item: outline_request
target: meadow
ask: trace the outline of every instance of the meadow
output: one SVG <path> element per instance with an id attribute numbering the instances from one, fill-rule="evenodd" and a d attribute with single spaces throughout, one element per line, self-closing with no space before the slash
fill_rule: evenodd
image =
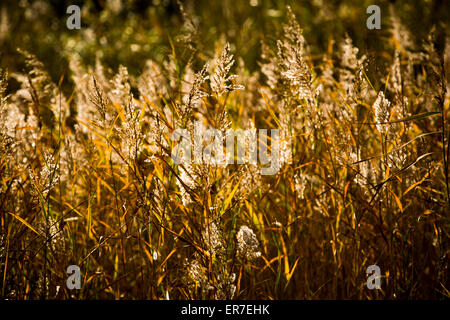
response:
<path id="1" fill-rule="evenodd" d="M 266 0 L 236 1 L 25 1 L 0 4 L 0 299 L 448 299 L 450 295 L 449 267 L 450 199 L 449 170 L 450 125 L 450 63 L 449 4 L 441 1 L 272 1 Z M 81 6 L 81 29 L 68 31 L 66 9 L 71 3 Z M 366 8 L 374 3 L 381 7 L 382 29 L 368 30 Z M 254 155 L 263 148 L 276 157 L 276 171 L 263 171 L 269 164 L 264 156 L 240 158 L 237 150 Z M 377 265 L 382 273 L 380 289 L 369 289 L 367 267 Z M 80 267 L 80 289 L 67 287 L 68 266 Z M 191 146 L 199 162 L 173 156 L 182 144 Z M 210 155 L 221 157 L 223 151 L 232 162 L 211 161 Z M 225 141 L 229 136 L 237 147 L 230 149 Z M 208 128 L 221 134 L 207 136 Z M 277 129 L 277 141 L 269 132 Z M 199 133 L 204 134 L 201 142 L 195 141 Z M 241 131 L 241 138 L 232 135 Z"/>

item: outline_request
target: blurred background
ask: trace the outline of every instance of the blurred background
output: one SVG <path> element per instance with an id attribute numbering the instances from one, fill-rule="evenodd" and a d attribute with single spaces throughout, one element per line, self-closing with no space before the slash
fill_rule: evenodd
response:
<path id="1" fill-rule="evenodd" d="M 126 66 L 131 74 L 138 74 L 145 64 L 146 58 L 162 63 L 167 57 L 169 48 L 178 35 L 183 24 L 183 19 L 176 0 L 93 0 L 85 1 L 1 0 L 0 5 L 0 65 L 11 72 L 22 71 L 24 63 L 16 48 L 22 48 L 36 55 L 44 64 L 55 82 L 66 72 L 68 64 L 67 54 L 78 54 L 86 65 L 92 65 L 97 58 L 115 71 L 121 63 Z M 261 41 L 274 42 L 282 21 L 286 19 L 284 7 L 290 4 L 301 25 L 313 57 L 327 51 L 331 38 L 338 42 L 348 33 L 361 54 L 369 54 L 369 58 L 383 58 L 381 42 L 388 41 L 390 29 L 390 17 L 394 11 L 404 26 L 413 32 L 413 43 L 420 43 L 428 34 L 433 25 L 445 28 L 449 21 L 450 1 L 438 0 L 378 1 L 370 0 L 294 0 L 222 0 L 218 1 L 196 0 L 183 2 L 186 11 L 194 18 L 199 30 L 200 53 L 214 55 L 214 44 L 222 35 L 228 40 L 236 57 L 241 57 L 250 71 L 256 69 L 260 53 Z M 367 30 L 366 25 L 366 8 L 373 3 L 381 7 L 382 30 Z M 67 7 L 74 4 L 81 7 L 81 30 L 70 30 L 66 27 Z M 70 80 L 64 82 L 64 91 L 70 91 Z M 14 91 L 15 82 L 11 80 L 10 89 Z M 377 67 L 383 65 L 382 61 L 377 63 Z"/>

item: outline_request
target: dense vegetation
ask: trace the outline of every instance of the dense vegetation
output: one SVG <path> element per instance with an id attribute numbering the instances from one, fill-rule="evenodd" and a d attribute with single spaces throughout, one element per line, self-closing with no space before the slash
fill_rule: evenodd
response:
<path id="1" fill-rule="evenodd" d="M 442 1 L 378 1 L 382 11 L 382 29 L 368 31 L 366 9 L 373 1 L 202 1 L 72 1 L 20 1 L 0 4 L 0 296 L 4 299 L 372 299 L 444 299 L 450 297 L 449 266 L 450 189 L 448 175 L 449 144 L 450 64 L 449 4 Z M 172 154 L 177 142 L 172 133 L 181 128 L 192 134 L 213 128 L 227 136 L 232 130 L 279 129 L 281 141 L 269 140 L 268 149 L 278 149 L 278 171 L 272 175 L 261 175 L 261 161 L 239 164 L 175 161 Z M 369 290 L 366 285 L 368 265 L 378 265 L 382 271 L 381 290 Z M 67 30 L 67 6 L 81 5 L 81 30 Z M 82 289 L 67 289 L 67 266 L 80 266 Z M 253 149 L 250 138 L 241 145 L 247 151 Z M 202 153 L 210 141 L 203 141 Z"/>

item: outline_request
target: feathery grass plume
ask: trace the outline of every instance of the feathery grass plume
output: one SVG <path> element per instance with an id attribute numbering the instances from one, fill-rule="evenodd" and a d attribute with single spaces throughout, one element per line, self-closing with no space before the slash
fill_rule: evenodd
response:
<path id="1" fill-rule="evenodd" d="M 119 131 L 119 137 L 121 140 L 122 148 L 123 152 L 128 159 L 135 159 L 139 156 L 142 151 L 144 136 L 142 132 L 142 125 L 140 120 L 140 116 L 141 110 L 139 110 L 136 104 L 133 100 L 133 98 L 131 95 L 130 101 L 126 109 L 125 118 Z"/>
<path id="2" fill-rule="evenodd" d="M 214 298 L 217 300 L 228 300 L 233 299 L 234 296 L 236 292 L 236 287 L 235 283 L 236 279 L 236 275 L 235 273 L 231 273 L 230 275 L 219 274 L 218 277 L 218 285 L 217 285 L 215 294 Z"/>
<path id="3" fill-rule="evenodd" d="M 257 238 L 252 229 L 244 225 L 240 227 L 240 228 L 236 236 L 237 240 L 237 253 L 241 258 L 249 260 L 253 260 L 260 257 L 261 253 L 259 250 L 259 243 Z"/>
<path id="4" fill-rule="evenodd" d="M 279 165 L 289 164 L 292 159 L 292 154 L 293 124 L 297 114 L 306 111 L 307 127 L 318 123 L 315 119 L 317 115 L 316 105 L 315 101 L 316 95 L 313 88 L 313 74 L 308 62 L 306 44 L 302 31 L 290 7 L 287 7 L 288 17 L 288 24 L 283 24 L 283 33 L 281 39 L 277 41 L 277 51 L 274 57 L 268 49 L 263 47 L 262 58 L 268 62 L 261 65 L 262 71 L 266 76 L 271 92 L 269 98 L 277 104 L 277 108 L 280 114 L 280 119 L 279 124 L 280 128 L 280 154 Z M 302 105 L 304 109 L 300 108 Z"/>
<path id="5" fill-rule="evenodd" d="M 389 100 L 386 99 L 382 91 L 380 91 L 373 105 L 375 116 L 376 127 L 380 134 L 385 135 L 387 131 L 388 123 L 391 109 Z"/>
<path id="6" fill-rule="evenodd" d="M 110 98 L 113 103 L 116 103 L 121 106 L 124 106 L 128 104 L 130 99 L 130 95 L 131 87 L 129 81 L 129 77 L 127 68 L 120 64 L 118 72 L 110 81 L 111 94 Z"/>
<path id="7" fill-rule="evenodd" d="M 142 110 L 139 106 L 137 101 L 134 99 L 128 79 L 128 72 L 125 67 L 120 66 L 119 73 L 114 79 L 113 91 L 116 101 L 120 101 L 120 105 L 123 106 L 124 118 L 118 131 L 118 135 L 121 141 L 122 150 L 126 158 L 130 160 L 135 160 L 142 152 L 145 135 L 143 131 Z"/>
<path id="8" fill-rule="evenodd" d="M 169 148 L 168 140 L 164 138 L 170 131 L 168 124 L 175 123 L 174 115 L 166 104 L 159 108 L 160 102 L 169 97 L 169 84 L 161 67 L 153 61 L 148 60 L 143 73 L 137 78 L 137 88 L 140 94 L 139 99 L 140 104 L 144 113 L 140 124 L 142 128 L 142 135 L 146 142 L 149 153 L 154 156 L 160 153 L 167 155 Z"/>
<path id="9" fill-rule="evenodd" d="M 207 245 L 207 247 L 211 255 L 215 255 L 219 254 L 219 251 L 224 249 L 224 240 L 222 237 L 222 233 L 219 229 L 218 225 L 214 220 L 207 225 L 203 234 L 203 240 Z"/>
<path id="10" fill-rule="evenodd" d="M 190 123 L 190 130 L 194 129 L 193 128 L 193 112 L 195 109 L 200 107 L 202 98 L 206 97 L 210 94 L 202 87 L 209 78 L 209 75 L 207 74 L 208 64 L 205 64 L 201 70 L 195 74 L 194 79 L 191 85 L 188 93 L 183 95 L 182 100 L 181 106 L 178 106 L 180 115 L 180 127 L 185 128 L 188 123 Z"/>
<path id="11" fill-rule="evenodd" d="M 346 96 L 349 96 L 348 102 L 357 98 L 361 95 L 362 86 L 365 80 L 363 74 L 364 63 L 367 57 L 364 55 L 360 58 L 357 56 L 359 49 L 353 46 L 352 39 L 347 35 L 344 41 L 341 45 L 341 67 L 339 70 L 339 81 L 345 91 Z"/>
<path id="12" fill-rule="evenodd" d="M 261 62 L 258 63 L 261 69 L 261 73 L 265 76 L 265 80 L 268 87 L 274 90 L 276 89 L 278 85 L 281 78 L 281 73 L 278 67 L 277 62 L 272 53 L 269 47 L 266 43 L 262 42 L 261 45 Z"/>
<path id="13" fill-rule="evenodd" d="M 28 90 L 29 95 L 23 96 L 31 106 L 36 117 L 38 117 L 40 127 L 43 123 L 50 129 L 55 128 L 57 120 L 58 121 L 64 122 L 66 117 L 70 114 L 69 108 L 64 97 L 58 93 L 58 88 L 53 82 L 50 76 L 47 72 L 43 63 L 34 55 L 25 50 L 19 49 L 17 50 L 25 59 L 26 70 L 27 74 L 23 76 L 16 75 L 16 79 L 21 82 L 22 88 Z M 62 119 L 58 119 L 61 114 Z"/>
<path id="14" fill-rule="evenodd" d="M 58 182 L 59 178 L 59 165 L 56 160 L 53 153 L 46 150 L 42 157 L 42 162 L 40 168 L 34 169 L 33 168 L 29 169 L 29 175 L 31 179 L 35 185 L 37 193 L 36 196 L 38 197 L 40 196 L 47 197 L 47 194 L 55 187 Z"/>
<path id="15" fill-rule="evenodd" d="M 221 229 L 215 221 L 211 221 L 206 227 L 201 239 L 205 244 L 208 251 L 211 257 L 202 256 L 198 253 L 194 254 L 193 259 L 189 262 L 188 273 L 188 277 L 194 281 L 193 288 L 200 289 L 200 293 L 202 297 L 211 296 L 215 299 L 232 299 L 235 293 L 236 288 L 235 283 L 237 275 L 229 270 L 226 254 L 226 245 L 223 231 Z"/>
<path id="16" fill-rule="evenodd" d="M 36 153 L 36 149 L 43 136 L 43 132 L 39 128 L 41 123 L 39 120 L 39 116 L 35 114 L 34 108 L 30 108 L 27 110 L 23 110 L 23 106 L 20 102 L 21 95 L 26 93 L 26 90 L 20 89 L 12 99 L 12 103 L 8 105 L 6 116 L 6 134 L 14 140 L 14 146 L 15 156 L 13 159 L 14 163 L 21 169 L 25 171 L 28 170 L 30 164 L 37 158 Z"/>
<path id="17" fill-rule="evenodd" d="M 301 199 L 305 199 L 305 191 L 307 183 L 307 179 L 304 173 L 298 172 L 294 177 L 295 185 L 295 189 L 296 193 L 300 200 Z"/>
<path id="18" fill-rule="evenodd" d="M 306 45 L 302 30 L 299 25 L 290 7 L 287 7 L 288 15 L 288 24 L 285 24 L 283 28 L 284 31 L 282 40 L 277 40 L 277 46 L 278 64 L 281 71 L 281 76 L 289 85 L 292 93 L 301 100 L 306 100 L 308 105 L 313 105 L 314 95 L 312 87 L 312 73 L 305 58 L 306 52 Z"/>
<path id="19" fill-rule="evenodd" d="M 198 181 L 200 177 L 194 167 L 190 161 L 184 161 L 178 166 L 179 170 L 179 177 L 176 181 L 181 193 L 181 198 L 183 206 L 188 207 L 192 202 L 191 193 L 190 195 L 190 190 L 195 190 L 198 185 L 196 181 Z M 181 159 L 184 159 L 184 156 L 181 152 L 179 155 Z"/>
<path id="20" fill-rule="evenodd" d="M 80 142 L 81 138 L 80 136 L 81 134 L 78 123 L 75 126 L 75 134 L 66 134 L 64 138 L 64 142 L 61 149 L 59 154 L 60 156 L 60 182 L 66 184 L 66 188 L 74 187 L 74 184 L 77 179 L 75 173 L 78 168 L 86 167 L 88 163 L 84 155 L 85 155 L 84 150 Z"/>
<path id="21" fill-rule="evenodd" d="M 251 163 L 246 163 L 238 170 L 240 178 L 241 176 L 241 181 L 239 185 L 235 196 L 236 200 L 243 201 L 249 197 L 252 197 L 257 192 L 265 187 L 265 184 L 262 178 L 260 173 L 260 169 L 257 165 Z"/>
<path id="22" fill-rule="evenodd" d="M 49 215 L 45 218 L 48 220 L 42 222 L 39 226 L 38 230 L 43 238 L 47 247 L 51 250 L 54 255 L 63 253 L 65 249 L 64 235 L 63 230 L 59 229 L 60 223 L 51 216 L 50 213 L 46 213 Z"/>
<path id="23" fill-rule="evenodd" d="M 344 41 L 341 46 L 341 63 L 343 67 L 348 68 L 351 70 L 356 70 L 361 64 L 362 60 L 358 59 L 357 55 L 359 51 L 359 49 L 353 46 L 352 39 L 347 35 Z"/>
<path id="24" fill-rule="evenodd" d="M 105 132 L 108 132 L 112 125 L 118 112 L 112 108 L 111 103 L 109 99 L 106 95 L 104 91 L 100 86 L 95 77 L 92 80 L 92 88 L 90 91 L 90 101 L 95 107 L 97 112 L 96 113 L 95 118 L 91 120 L 98 127 Z"/>
<path id="25" fill-rule="evenodd" d="M 214 72 L 210 77 L 211 86 L 212 92 L 220 96 L 226 92 L 230 92 L 245 88 L 241 85 L 234 85 L 233 80 L 238 76 L 229 74 L 230 70 L 234 63 L 233 56 L 230 52 L 230 46 L 228 42 L 227 42 L 219 58 L 215 63 L 216 64 Z"/>
<path id="26" fill-rule="evenodd" d="M 46 99 L 48 101 L 42 101 L 43 104 L 49 101 L 54 89 L 54 85 L 51 81 L 50 77 L 46 71 L 43 63 L 34 55 L 25 50 L 19 49 L 18 48 L 18 52 L 25 58 L 25 63 L 28 74 L 31 79 L 30 85 L 34 85 L 34 88 L 29 88 L 35 90 L 34 94 L 39 94 L 40 97 L 36 98 Z"/>
<path id="27" fill-rule="evenodd" d="M 206 276 L 207 271 L 205 267 L 203 266 L 202 265 L 199 259 L 198 254 L 195 254 L 193 259 L 188 262 L 188 261 L 185 262 L 186 268 L 187 266 L 188 274 L 189 278 L 193 281 L 193 286 L 196 288 L 202 288 L 200 289 L 204 290 L 206 289 L 207 279 L 207 274 Z"/>

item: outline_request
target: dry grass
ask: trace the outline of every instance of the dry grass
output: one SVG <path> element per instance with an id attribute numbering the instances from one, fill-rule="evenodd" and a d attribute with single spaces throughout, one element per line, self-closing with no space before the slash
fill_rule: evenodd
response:
<path id="1" fill-rule="evenodd" d="M 93 69 L 71 55 L 69 74 L 75 84 L 71 96 L 59 90 L 66 79 L 54 84 L 37 58 L 22 51 L 28 70 L 22 74 L 3 74 L 1 80 L 0 147 L 0 223 L 1 298 L 13 299 L 120 299 L 334 299 L 449 298 L 449 191 L 448 172 L 449 138 L 449 99 L 448 80 L 450 57 L 449 37 L 444 47 L 431 34 L 423 46 L 408 47 L 395 32 L 386 43 L 386 59 L 391 63 L 383 69 L 382 87 L 375 88 L 368 70 L 373 61 L 361 55 L 350 38 L 338 43 L 330 40 L 329 51 L 313 59 L 294 15 L 287 9 L 288 21 L 274 43 L 263 43 L 259 69 L 251 74 L 240 59 L 236 64 L 226 41 L 219 40 L 213 54 L 198 51 L 195 24 L 184 11 L 185 27 L 164 64 L 150 61 L 139 77 L 129 75 L 124 65 L 115 74 L 98 61 Z M 196 121 L 224 132 L 230 128 L 279 128 L 281 137 L 279 173 L 269 176 L 260 175 L 258 164 L 220 166 L 190 163 L 174 164 L 170 155 L 175 143 L 170 136 L 177 127 L 193 132 Z M 69 291 L 66 287 L 66 267 L 75 264 L 82 270 L 82 289 Z M 383 274 L 381 291 L 366 288 L 366 267 L 377 264 Z M 20 89 L 7 95 L 6 84 L 11 77 L 20 83 Z"/>

